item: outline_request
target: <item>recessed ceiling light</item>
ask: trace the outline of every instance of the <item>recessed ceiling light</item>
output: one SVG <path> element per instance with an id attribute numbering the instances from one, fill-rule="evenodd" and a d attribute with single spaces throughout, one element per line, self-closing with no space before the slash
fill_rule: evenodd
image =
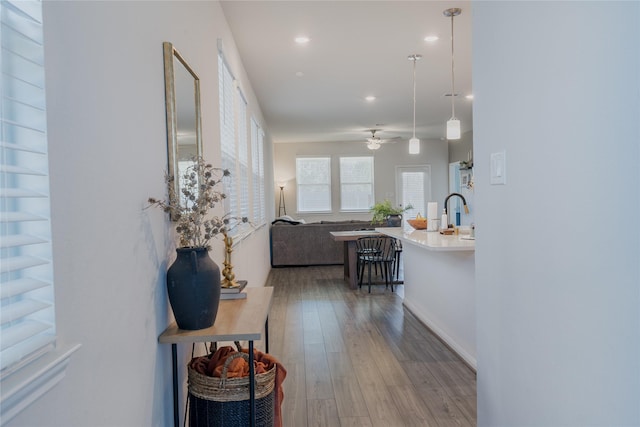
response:
<path id="1" fill-rule="evenodd" d="M 434 42 L 438 40 L 439 38 L 439 37 L 435 35 L 431 35 L 424 38 L 424 41 L 429 42 Z"/>
<path id="2" fill-rule="evenodd" d="M 465 96 L 465 98 L 470 100 L 474 99 L 474 95 L 473 94 L 469 94 Z"/>
<path id="3" fill-rule="evenodd" d="M 310 40 L 310 38 L 305 36 L 299 36 L 294 39 L 294 41 L 298 44 L 305 44 L 309 42 Z"/>
<path id="4" fill-rule="evenodd" d="M 367 96 L 366 95 L 365 100 L 371 102 L 375 100 L 376 98 L 375 96 L 369 95 L 371 96 Z"/>

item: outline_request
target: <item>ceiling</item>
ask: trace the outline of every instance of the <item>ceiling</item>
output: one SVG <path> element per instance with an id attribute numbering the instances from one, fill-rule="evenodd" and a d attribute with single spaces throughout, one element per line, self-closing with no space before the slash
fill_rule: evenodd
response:
<path id="1" fill-rule="evenodd" d="M 364 141 L 370 134 L 367 129 L 382 129 L 375 135 L 384 138 L 400 137 L 407 140 L 412 137 L 413 115 L 413 62 L 407 59 L 410 54 L 420 54 L 423 58 L 416 63 L 416 136 L 421 139 L 440 139 L 445 137 L 445 123 L 451 116 L 451 91 L 451 19 L 442 15 L 445 8 L 462 7 L 462 12 L 454 21 L 456 115 L 461 121 L 463 133 L 472 129 L 472 102 L 464 97 L 472 93 L 471 78 L 471 7 L 468 1 L 263 1 L 220 1 L 274 143 L 345 141 Z M 293 39 L 302 34 L 312 39 L 305 45 L 297 45 Z M 424 38 L 430 35 L 440 36 L 436 42 L 425 42 Z M 369 94 L 378 97 L 372 102 L 364 100 Z"/>

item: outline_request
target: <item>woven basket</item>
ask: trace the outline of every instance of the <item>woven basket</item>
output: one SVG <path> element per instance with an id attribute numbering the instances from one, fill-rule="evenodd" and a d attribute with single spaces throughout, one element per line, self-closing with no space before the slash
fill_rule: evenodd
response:
<path id="1" fill-rule="evenodd" d="M 238 352 L 226 358 L 220 378 L 203 375 L 189 366 L 188 371 L 189 411 L 189 427 L 244 427 L 250 425 L 250 408 L 249 377 L 227 378 L 228 365 L 234 358 L 243 357 L 248 362 L 249 356 L 245 353 Z M 276 365 L 267 372 L 255 375 L 256 422 L 256 426 L 272 427 L 274 420 L 274 400 Z"/>

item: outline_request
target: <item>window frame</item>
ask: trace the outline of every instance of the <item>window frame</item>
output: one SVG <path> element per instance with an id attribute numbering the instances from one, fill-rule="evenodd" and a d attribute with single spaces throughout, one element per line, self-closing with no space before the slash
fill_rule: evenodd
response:
<path id="1" fill-rule="evenodd" d="M 251 116 L 250 123 L 251 164 L 252 202 L 252 214 L 251 218 L 255 225 L 261 225 L 265 223 L 266 219 L 264 185 L 264 162 L 263 158 L 264 152 L 263 144 L 264 142 L 262 129 L 255 118 Z"/>
<path id="2" fill-rule="evenodd" d="M 353 212 L 355 213 L 368 212 L 375 201 L 375 160 L 374 156 L 357 156 L 339 156 L 339 175 L 340 197 L 340 212 Z M 343 182 L 343 161 L 348 159 L 368 159 L 371 165 L 370 174 L 371 174 L 370 181 L 366 182 L 351 182 L 347 183 Z M 371 189 L 368 206 L 360 208 L 344 208 L 344 202 L 346 198 L 344 196 L 344 185 L 364 185 L 370 185 Z"/>
<path id="3" fill-rule="evenodd" d="M 320 155 L 316 156 L 296 156 L 296 207 L 297 213 L 303 214 L 332 213 L 333 210 L 332 205 L 332 160 L 331 156 L 325 156 Z M 327 183 L 301 183 L 300 174 L 299 162 L 310 159 L 323 160 L 327 160 Z M 321 185 L 327 187 L 328 197 L 328 206 L 323 209 L 311 209 L 305 210 L 301 208 L 302 193 L 301 189 L 313 185 Z"/>
<path id="4" fill-rule="evenodd" d="M 432 200 L 432 182 L 431 165 L 427 164 L 422 165 L 410 165 L 396 166 L 395 170 L 396 188 L 396 205 L 403 207 L 403 199 L 404 193 L 402 176 L 406 173 L 423 173 L 423 206 L 419 206 L 414 202 L 409 201 L 414 207 L 403 214 L 405 218 L 415 217 L 418 212 L 427 217 L 426 211 L 429 200 Z"/>
<path id="5" fill-rule="evenodd" d="M 227 196 L 223 203 L 223 208 L 226 215 L 234 218 L 247 217 L 252 224 L 239 223 L 227 233 L 234 238 L 234 245 L 249 235 L 266 222 L 266 202 L 264 198 L 264 133 L 258 125 L 257 142 L 257 155 L 254 151 L 253 130 L 253 122 L 254 118 L 250 116 L 249 104 L 238 82 L 235 78 L 222 50 L 222 41 L 218 40 L 218 54 L 220 121 L 220 125 L 222 168 L 230 171 L 230 179 L 224 181 L 224 191 Z M 255 179 L 256 173 L 261 181 L 256 184 Z"/>
<path id="6" fill-rule="evenodd" d="M 234 104 L 235 92 L 233 88 L 235 80 L 227 63 L 222 52 L 219 52 L 218 59 L 219 77 L 218 81 L 219 87 L 220 125 L 221 163 L 221 167 L 230 172 L 231 179 L 227 179 L 223 181 L 223 187 L 226 197 L 223 203 L 223 207 L 224 211 L 233 213 L 237 206 L 237 199 L 238 197 L 236 188 L 233 184 L 236 174 L 236 166 L 237 156 L 235 108 Z"/>
<path id="7" fill-rule="evenodd" d="M 232 174 L 232 180 L 236 186 L 238 196 L 237 205 L 237 214 L 234 216 L 250 218 L 250 208 L 251 204 L 249 188 L 251 170 L 249 160 L 249 149 L 248 126 L 247 113 L 248 107 L 246 99 L 241 89 L 237 87 L 235 93 L 235 100 L 236 110 L 235 114 L 236 124 L 236 134 L 237 162 L 236 167 L 237 173 L 235 179 Z"/>
<path id="8" fill-rule="evenodd" d="M 0 294 L 2 298 L 2 319 L 3 349 L 0 357 L 4 365 L 0 374 L 0 405 L 2 409 L 2 424 L 5 424 L 63 379 L 72 354 L 80 348 L 79 344 L 60 346 L 57 342 L 51 223 L 50 184 L 47 134 L 46 129 L 46 96 L 42 4 L 40 0 L 4 1 L 0 2 L 1 37 L 2 43 L 0 62 L 3 72 L 1 77 L 0 92 L 3 107 L 0 111 L 1 155 L 0 194 L 2 209 L 0 216 L 2 243 L 0 247 Z"/>

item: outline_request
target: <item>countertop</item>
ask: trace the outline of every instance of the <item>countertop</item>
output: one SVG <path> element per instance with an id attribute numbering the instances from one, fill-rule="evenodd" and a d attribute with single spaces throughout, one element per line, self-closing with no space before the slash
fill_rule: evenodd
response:
<path id="1" fill-rule="evenodd" d="M 399 239 L 404 243 L 408 243 L 432 251 L 475 251 L 475 240 L 467 240 L 461 238 L 467 236 L 461 235 L 443 235 L 438 232 L 429 232 L 422 230 L 407 229 L 403 227 L 382 227 L 374 229 L 383 234 Z"/>
<path id="2" fill-rule="evenodd" d="M 379 233 L 372 229 L 373 230 L 365 230 L 343 231 L 331 231 L 330 233 L 335 241 L 345 241 L 356 240 L 360 237 L 364 237 L 373 236 L 379 235 Z"/>

